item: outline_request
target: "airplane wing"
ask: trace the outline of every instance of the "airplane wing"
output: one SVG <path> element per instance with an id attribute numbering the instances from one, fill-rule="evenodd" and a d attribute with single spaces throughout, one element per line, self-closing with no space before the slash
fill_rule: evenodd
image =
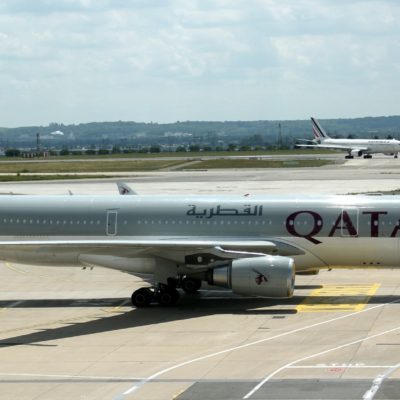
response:
<path id="1" fill-rule="evenodd" d="M 290 244 L 278 241 L 274 237 L 271 241 L 245 238 L 215 238 L 204 240 L 185 238 L 171 238 L 167 239 L 157 238 L 135 239 L 122 240 L 118 239 L 104 240 L 42 240 L 0 241 L 0 249 L 4 252 L 14 252 L 32 254 L 33 251 L 38 255 L 43 254 L 66 253 L 70 252 L 76 255 L 81 261 L 81 255 L 103 255 L 132 258 L 139 257 L 159 257 L 195 266 L 204 266 L 216 261 L 253 257 L 267 254 L 282 255 L 286 256 L 304 254 L 304 251 Z"/>
<path id="2" fill-rule="evenodd" d="M 308 144 L 297 144 L 296 147 L 317 148 L 348 151 L 369 151 L 368 147 L 355 147 L 342 145 L 326 144 L 314 144 L 316 145 Z"/>

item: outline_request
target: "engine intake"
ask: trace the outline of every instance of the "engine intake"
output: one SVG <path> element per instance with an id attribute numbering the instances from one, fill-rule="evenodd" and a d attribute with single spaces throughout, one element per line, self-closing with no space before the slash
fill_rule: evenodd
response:
<path id="1" fill-rule="evenodd" d="M 247 258 L 234 260 L 228 264 L 211 270 L 208 283 L 215 286 L 230 288 L 235 293 L 243 295 L 278 298 L 287 298 L 292 297 L 295 283 L 295 269 L 294 260 L 288 257 L 274 256 L 259 256 L 261 257 Z"/>
<path id="2" fill-rule="evenodd" d="M 352 150 L 351 153 L 351 155 L 361 157 L 363 155 L 363 151 L 361 150 Z"/>

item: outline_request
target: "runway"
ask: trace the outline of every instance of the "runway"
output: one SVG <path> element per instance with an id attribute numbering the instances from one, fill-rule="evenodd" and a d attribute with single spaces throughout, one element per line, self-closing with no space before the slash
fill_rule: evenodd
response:
<path id="1" fill-rule="evenodd" d="M 378 155 L 371 159 L 358 158 L 339 164 L 316 168 L 285 168 L 206 170 L 201 170 L 111 173 L 119 178 L 81 180 L 38 182 L 1 183 L 0 193 L 33 194 L 68 194 L 69 189 L 73 194 L 116 194 L 116 180 L 122 180 L 130 184 L 140 194 L 241 194 L 277 194 L 298 194 L 302 195 L 317 194 L 347 194 L 384 191 L 400 189 L 400 159 L 396 159 L 382 155 Z M 339 154 L 332 155 L 338 160 L 343 161 L 344 154 Z"/>
<path id="2" fill-rule="evenodd" d="M 113 399 L 177 399 L 181 400 L 220 399 L 397 399 L 400 388 L 400 271 L 387 269 L 321 271 L 317 276 L 297 276 L 295 295 L 292 299 L 279 301 L 235 296 L 227 290 L 201 291 L 199 295 L 184 296 L 177 308 L 133 309 L 128 300 L 133 290 L 141 285 L 140 279 L 107 269 L 49 268 L 0 263 L 0 399 Z M 342 165 L 313 169 L 206 171 L 144 173 L 128 179 L 134 189 L 146 194 L 163 193 L 294 193 L 298 194 L 368 192 L 399 189 L 400 161 L 382 156 L 371 160 L 355 159 Z M 78 194 L 98 193 L 117 194 L 114 181 L 1 184 L 1 192 L 66 194 L 69 189 Z"/>

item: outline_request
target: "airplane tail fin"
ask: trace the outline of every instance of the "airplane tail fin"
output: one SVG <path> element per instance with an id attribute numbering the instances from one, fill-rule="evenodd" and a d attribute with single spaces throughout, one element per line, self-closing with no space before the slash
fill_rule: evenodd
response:
<path id="1" fill-rule="evenodd" d="M 315 118 L 311 117 L 312 125 L 313 129 L 313 133 L 315 137 L 315 139 L 319 142 L 324 141 L 322 140 L 330 138 L 329 136 L 324 130 Z"/>
<path id="2" fill-rule="evenodd" d="M 137 195 L 137 192 L 136 192 L 129 186 L 125 183 L 120 181 L 116 182 L 116 183 L 118 187 L 119 194 L 122 195 Z"/>

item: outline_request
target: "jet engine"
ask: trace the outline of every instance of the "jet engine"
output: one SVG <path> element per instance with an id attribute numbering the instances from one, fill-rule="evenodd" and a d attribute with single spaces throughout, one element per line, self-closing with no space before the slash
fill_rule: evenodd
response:
<path id="1" fill-rule="evenodd" d="M 295 279 L 295 269 L 294 260 L 288 257 L 276 256 L 260 256 L 260 257 L 237 259 L 232 261 L 225 265 L 210 270 L 210 274 L 208 279 L 208 283 L 215 286 L 230 288 L 235 293 L 243 295 L 277 298 L 287 298 L 292 297 L 294 289 Z"/>
<path id="2" fill-rule="evenodd" d="M 356 156 L 361 157 L 363 155 L 363 151 L 361 150 L 352 150 L 351 153 L 352 156 Z"/>

